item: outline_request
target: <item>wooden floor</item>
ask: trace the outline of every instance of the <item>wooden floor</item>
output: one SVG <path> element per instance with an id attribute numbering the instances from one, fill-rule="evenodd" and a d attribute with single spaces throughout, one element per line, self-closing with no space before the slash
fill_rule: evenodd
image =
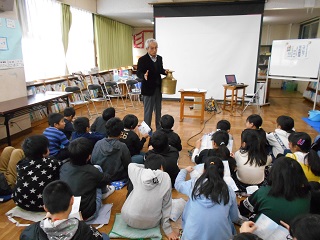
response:
<path id="1" fill-rule="evenodd" d="M 193 165 L 188 154 L 188 150 L 192 150 L 196 140 L 201 137 L 203 133 L 210 132 L 215 129 L 216 123 L 222 119 L 226 119 L 230 121 L 231 125 L 231 133 L 234 138 L 234 153 L 240 146 L 240 135 L 245 126 L 245 120 L 251 114 L 258 113 L 256 106 L 249 106 L 242 116 L 232 116 L 226 111 L 218 113 L 205 113 L 205 121 L 202 125 L 199 119 L 185 118 L 183 122 L 179 122 L 179 112 L 180 106 L 178 101 L 163 101 L 162 114 L 171 114 L 175 119 L 174 131 L 178 133 L 182 140 L 183 150 L 180 152 L 179 167 L 183 168 L 189 165 Z M 280 115 L 288 115 L 295 119 L 295 131 L 303 131 L 309 133 L 313 139 L 318 133 L 300 118 L 308 116 L 308 111 L 312 109 L 312 103 L 304 100 L 301 94 L 296 92 L 288 92 L 272 89 L 270 93 L 270 106 L 265 106 L 261 108 L 261 115 L 263 119 L 263 127 L 266 132 L 274 131 L 276 124 L 276 118 Z M 0 204 L 0 240 L 5 240 L 18 239 L 23 227 L 17 227 L 6 218 L 5 213 L 15 206 L 12 200 L 8 202 Z M 118 190 L 103 202 L 106 203 L 113 203 L 111 218 L 109 224 L 99 229 L 102 232 L 110 233 L 114 220 L 115 214 L 120 212 L 125 199 L 126 189 Z M 123 107 L 116 108 L 116 116 L 123 118 L 123 116 L 129 113 L 135 114 L 141 122 L 143 119 L 143 107 L 141 106 L 136 109 L 129 107 L 129 101 L 127 101 L 127 110 L 123 112 Z M 39 134 L 41 134 L 48 125 L 45 123 L 33 128 L 33 133 L 27 135 Z M 197 110 L 190 110 L 189 108 L 192 104 L 187 102 L 185 112 L 185 114 L 198 114 Z M 13 146 L 20 147 L 22 140 L 28 135 L 24 136 L 13 140 Z M 186 199 L 184 195 L 177 193 L 174 189 L 173 194 L 173 198 L 178 198 L 182 197 Z M 180 227 L 180 223 L 172 223 L 175 231 Z M 1 152 L 6 145 L 2 144 L 0 147 Z M 78 117 L 80 114 L 81 110 L 77 110 Z M 21 223 L 28 223 L 27 221 L 21 220 Z M 87 113 L 83 109 L 82 114 Z M 92 123 L 96 115 L 91 120 Z"/>

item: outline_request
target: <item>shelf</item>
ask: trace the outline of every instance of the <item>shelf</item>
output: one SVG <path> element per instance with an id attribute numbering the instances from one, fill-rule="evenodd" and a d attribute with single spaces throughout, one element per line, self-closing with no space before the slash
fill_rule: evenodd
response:
<path id="1" fill-rule="evenodd" d="M 303 97 L 304 99 L 313 103 L 314 103 L 314 100 L 306 97 Z M 318 102 L 315 104 L 320 107 L 320 103 Z"/>

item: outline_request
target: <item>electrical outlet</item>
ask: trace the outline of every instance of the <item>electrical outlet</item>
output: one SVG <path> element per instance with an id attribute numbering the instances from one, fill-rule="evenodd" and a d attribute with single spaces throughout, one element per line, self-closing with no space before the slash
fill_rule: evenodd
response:
<path id="1" fill-rule="evenodd" d="M 13 123 L 15 123 L 10 121 L 9 123 L 10 127 L 13 127 Z"/>

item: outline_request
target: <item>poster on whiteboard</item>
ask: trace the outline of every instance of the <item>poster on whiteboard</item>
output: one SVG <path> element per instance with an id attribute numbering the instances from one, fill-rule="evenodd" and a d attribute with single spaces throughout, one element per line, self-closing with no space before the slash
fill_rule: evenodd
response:
<path id="1" fill-rule="evenodd" d="M 302 44 L 297 44 L 291 43 L 287 45 L 286 50 L 285 58 L 288 59 L 292 60 L 297 59 L 301 59 L 308 58 L 308 57 L 310 50 L 310 46 L 309 48 L 310 42 Z"/>
<path id="2" fill-rule="evenodd" d="M 21 31 L 20 26 L 17 20 L 13 19 L 5 18 L 0 18 L 0 70 L 14 68 L 20 68 L 24 66 L 23 61 L 21 43 Z"/>

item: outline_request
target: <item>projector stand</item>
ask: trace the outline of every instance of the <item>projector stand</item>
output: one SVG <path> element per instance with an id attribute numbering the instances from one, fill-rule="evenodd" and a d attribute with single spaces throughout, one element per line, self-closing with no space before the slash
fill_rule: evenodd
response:
<path id="1" fill-rule="evenodd" d="M 242 116 L 243 114 L 246 110 L 248 106 L 255 102 L 255 103 L 257 107 L 258 115 L 260 115 L 261 111 L 261 106 L 259 101 L 260 97 L 259 95 L 259 91 L 263 88 L 264 84 L 261 84 L 261 85 L 251 98 L 249 102 L 246 105 L 241 114 Z"/>

